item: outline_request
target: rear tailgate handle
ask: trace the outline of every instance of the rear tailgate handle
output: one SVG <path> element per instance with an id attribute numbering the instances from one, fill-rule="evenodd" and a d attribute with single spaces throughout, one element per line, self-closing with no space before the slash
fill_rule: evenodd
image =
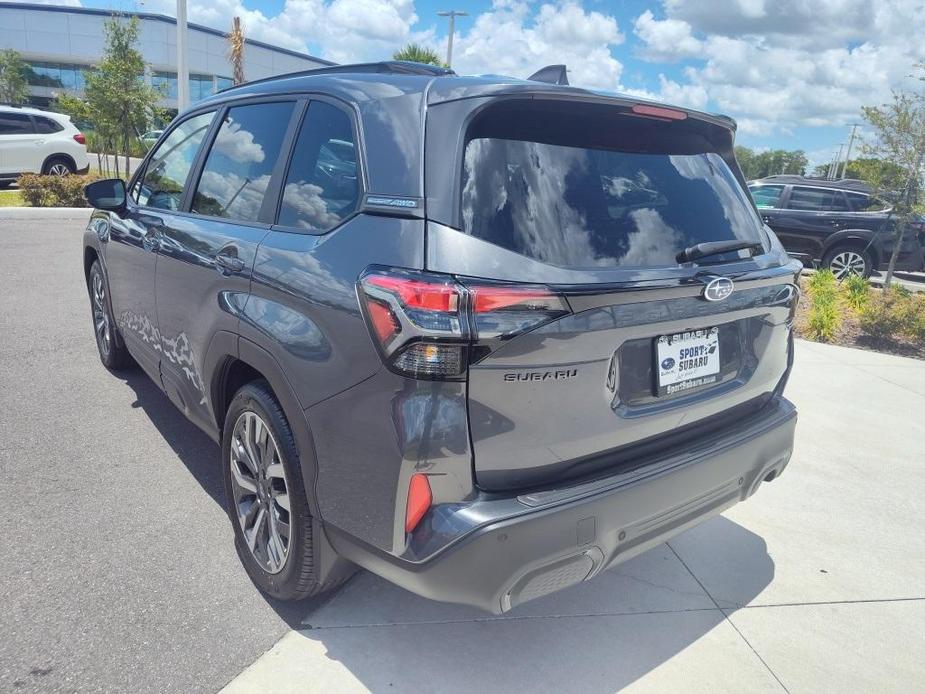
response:
<path id="1" fill-rule="evenodd" d="M 234 250 L 230 249 L 221 251 L 215 256 L 215 260 L 218 267 L 231 272 L 241 272 L 245 266 L 245 262 L 237 256 Z"/>

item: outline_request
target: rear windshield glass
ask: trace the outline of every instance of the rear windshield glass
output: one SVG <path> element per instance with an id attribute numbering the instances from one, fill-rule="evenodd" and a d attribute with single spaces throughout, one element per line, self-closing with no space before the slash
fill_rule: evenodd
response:
<path id="1" fill-rule="evenodd" d="M 484 137 L 470 140 L 466 146 L 463 176 L 462 217 L 464 232 L 542 262 L 572 268 L 677 266 L 676 254 L 685 248 L 702 242 L 731 240 L 760 241 L 760 223 L 747 195 L 721 156 L 714 153 L 643 153 L 576 147 L 509 139 Z M 710 263 L 740 257 L 735 253 L 709 258 Z"/>

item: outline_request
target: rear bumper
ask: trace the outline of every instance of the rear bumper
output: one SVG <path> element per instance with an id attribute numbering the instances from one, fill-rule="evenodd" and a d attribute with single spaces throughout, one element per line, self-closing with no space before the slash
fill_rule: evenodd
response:
<path id="1" fill-rule="evenodd" d="M 476 606 L 493 613 L 502 613 L 523 602 L 588 579 L 603 570 L 639 554 L 750 496 L 764 480 L 776 477 L 786 466 L 791 455 L 797 414 L 794 406 L 784 399 L 776 396 L 761 415 L 737 430 L 644 469 L 592 483 L 515 497 L 485 499 L 443 515 L 445 520 L 478 518 L 479 525 L 423 561 L 407 561 L 358 544 L 341 531 L 328 527 L 329 540 L 340 555 L 413 592 L 432 599 Z"/>

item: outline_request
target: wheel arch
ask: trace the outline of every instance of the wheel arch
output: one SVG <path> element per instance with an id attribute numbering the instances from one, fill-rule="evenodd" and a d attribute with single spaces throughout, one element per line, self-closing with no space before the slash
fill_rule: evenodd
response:
<path id="1" fill-rule="evenodd" d="M 83 254 L 84 258 L 84 271 L 85 279 L 89 282 L 90 269 L 95 261 L 100 260 L 101 265 L 100 255 L 94 246 L 85 245 Z"/>
<path id="2" fill-rule="evenodd" d="M 45 158 L 39 171 L 44 174 L 47 167 L 51 162 L 58 159 L 65 160 L 76 173 L 77 167 L 75 159 L 69 154 L 61 152 L 57 152 L 50 155 Z"/>
<path id="3" fill-rule="evenodd" d="M 235 394 L 240 387 L 255 380 L 263 380 L 268 383 L 272 393 L 281 406 L 291 429 L 299 456 L 303 483 L 315 524 L 313 536 L 319 540 L 315 548 L 319 579 L 323 581 L 334 572 L 344 571 L 344 560 L 339 559 L 328 541 L 316 494 L 317 466 L 314 443 L 307 420 L 296 395 L 283 370 L 271 354 L 246 338 L 236 336 L 237 348 L 234 352 L 228 351 L 216 363 L 210 385 L 213 409 L 220 438 L 224 427 L 228 408 Z"/>
<path id="4" fill-rule="evenodd" d="M 874 269 L 878 268 L 881 258 L 881 250 L 876 233 L 870 230 L 862 229 L 847 229 L 836 232 L 827 238 L 822 250 L 821 258 L 825 257 L 830 252 L 839 247 L 852 248 L 865 250 L 870 254 Z"/>

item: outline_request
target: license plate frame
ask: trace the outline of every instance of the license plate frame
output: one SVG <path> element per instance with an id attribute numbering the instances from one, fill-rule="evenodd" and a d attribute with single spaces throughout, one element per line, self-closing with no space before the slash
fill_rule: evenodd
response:
<path id="1" fill-rule="evenodd" d="M 658 336 L 655 340 L 654 348 L 657 396 L 673 395 L 718 382 L 721 369 L 721 359 L 718 327 L 705 328 Z"/>

